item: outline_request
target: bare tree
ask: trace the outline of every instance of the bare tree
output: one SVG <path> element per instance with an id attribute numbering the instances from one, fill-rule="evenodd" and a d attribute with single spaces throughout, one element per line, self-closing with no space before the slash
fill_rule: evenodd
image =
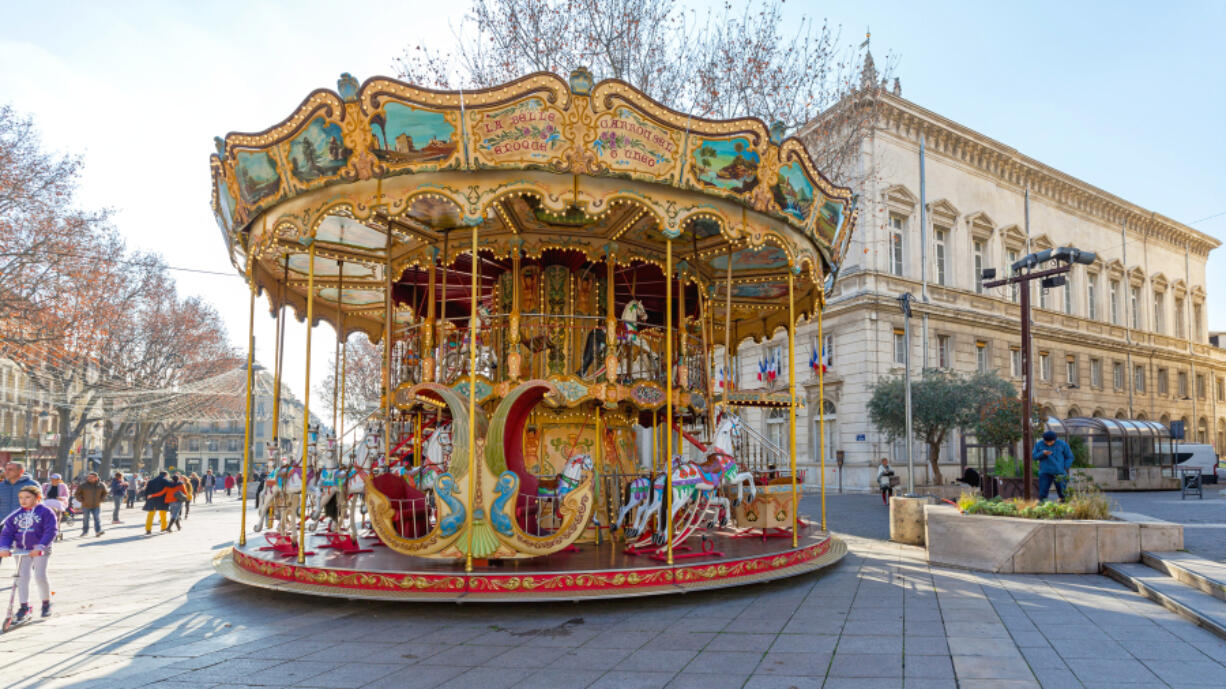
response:
<path id="1" fill-rule="evenodd" d="M 359 423 L 379 408 L 382 385 L 383 350 L 381 345 L 372 344 L 366 336 L 356 336 L 349 339 L 345 348 L 344 418 L 339 420 L 340 432 L 347 429 L 350 425 Z M 333 397 L 338 379 L 336 362 L 332 361 L 328 375 L 316 390 L 327 418 L 331 419 Z"/>
<path id="2" fill-rule="evenodd" d="M 429 87 L 490 87 L 538 70 L 564 74 L 579 66 L 589 67 L 597 78 L 617 78 L 629 82 L 665 105 L 703 117 L 722 119 L 751 116 L 794 133 L 827 113 L 824 126 L 808 128 L 804 140 L 822 171 L 838 183 L 855 183 L 861 174 L 860 145 L 876 123 L 875 96 L 891 65 L 878 75 L 867 44 L 841 46 L 839 30 L 804 16 L 790 27 L 783 0 L 763 0 L 736 5 L 727 2 L 702 14 L 673 0 L 474 0 L 456 32 L 453 50 L 437 52 L 418 45 L 406 49 L 394 64 L 401 78 Z M 838 109 L 837 104 L 855 101 L 857 107 Z"/>

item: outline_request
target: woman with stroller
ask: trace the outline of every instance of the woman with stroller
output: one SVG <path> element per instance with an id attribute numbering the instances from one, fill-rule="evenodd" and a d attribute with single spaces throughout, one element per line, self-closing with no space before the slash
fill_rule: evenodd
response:
<path id="1" fill-rule="evenodd" d="M 41 487 L 34 485 L 22 487 L 18 495 L 20 507 L 5 517 L 0 534 L 0 559 L 14 554 L 25 555 L 19 560 L 18 571 L 17 592 L 20 599 L 20 607 L 14 619 L 18 623 L 26 621 L 32 613 L 29 603 L 29 587 L 32 576 L 37 583 L 42 602 L 41 617 L 49 617 L 51 613 L 51 590 L 46 572 L 52 544 L 56 537 L 58 529 L 58 517 L 50 508 L 40 502 L 43 497 Z"/>

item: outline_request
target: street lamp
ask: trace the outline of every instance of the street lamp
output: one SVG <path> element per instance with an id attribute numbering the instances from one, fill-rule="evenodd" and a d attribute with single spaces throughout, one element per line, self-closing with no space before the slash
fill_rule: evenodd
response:
<path id="1" fill-rule="evenodd" d="M 905 383 L 904 388 L 906 449 L 908 468 L 908 491 L 906 497 L 915 497 L 913 444 L 912 425 L 911 355 L 910 320 L 912 314 L 911 303 L 914 299 L 913 295 L 908 292 L 898 296 L 899 304 L 904 316 L 904 343 Z"/>
<path id="2" fill-rule="evenodd" d="M 1023 256 L 1010 266 L 1012 276 L 994 280 L 996 273 L 995 269 L 984 269 L 980 278 L 985 288 L 1009 285 L 1020 285 L 1021 351 L 1023 375 L 1023 411 L 1022 416 L 1023 454 L 1023 497 L 1027 500 L 1033 499 L 1031 478 L 1032 468 L 1033 430 L 1031 425 L 1033 397 L 1033 379 L 1032 374 L 1030 281 L 1041 280 L 1041 286 L 1048 288 L 1064 285 L 1067 281 L 1066 274 L 1071 271 L 1073 263 L 1092 265 L 1096 259 L 1095 253 L 1071 247 L 1061 247 L 1056 249 L 1048 249 Z M 1034 270 L 1039 266 L 1053 260 L 1063 264 L 1046 270 Z"/>

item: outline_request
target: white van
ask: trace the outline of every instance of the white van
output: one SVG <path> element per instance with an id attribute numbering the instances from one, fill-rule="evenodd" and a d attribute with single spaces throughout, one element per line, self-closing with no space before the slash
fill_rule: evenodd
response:
<path id="1" fill-rule="evenodd" d="M 1174 458 L 1178 468 L 1185 468 L 1199 467 L 1206 483 L 1217 483 L 1219 460 L 1212 446 L 1207 444 L 1179 443 L 1174 444 Z"/>

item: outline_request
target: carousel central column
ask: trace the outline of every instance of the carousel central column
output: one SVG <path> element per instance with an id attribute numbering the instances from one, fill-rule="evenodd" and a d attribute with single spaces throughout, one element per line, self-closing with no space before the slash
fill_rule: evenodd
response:
<path id="1" fill-rule="evenodd" d="M 672 246 L 671 239 L 666 238 L 666 255 L 665 278 L 666 300 L 665 311 L 666 319 L 664 337 L 665 342 L 666 408 L 665 422 L 666 450 L 666 488 L 665 493 L 666 501 L 667 523 L 666 530 L 667 564 L 671 566 L 674 562 L 673 551 L 673 487 L 672 483 L 673 461 L 673 436 L 672 427 L 674 415 L 672 361 L 673 357 L 672 344 Z"/>
<path id="2" fill-rule="evenodd" d="M 426 318 L 423 324 L 422 345 L 422 362 L 421 381 L 426 382 L 433 381 L 435 372 L 434 337 L 436 326 L 436 281 L 437 271 L 436 260 L 439 252 L 436 247 L 430 246 L 427 253 L 430 259 L 427 289 L 427 311 Z"/>
<path id="3" fill-rule="evenodd" d="M 248 278 L 250 289 L 249 316 L 249 329 L 245 402 L 246 406 L 246 414 L 244 442 L 244 455 L 243 462 L 241 496 L 242 501 L 239 544 L 243 547 L 246 543 L 246 527 L 247 493 L 250 471 L 250 462 L 252 415 L 253 361 L 255 340 L 254 335 L 254 313 L 256 293 L 255 280 L 250 269 L 251 262 L 255 259 L 248 257 L 249 265 Z"/>
<path id="4" fill-rule="evenodd" d="M 309 242 L 309 262 L 308 277 L 306 351 L 303 410 L 302 458 L 300 470 L 302 484 L 299 517 L 299 532 L 297 561 L 300 565 L 305 562 L 305 525 L 307 513 L 309 441 L 309 432 L 310 410 L 309 412 L 311 340 L 313 320 L 314 282 L 316 245 L 314 238 L 306 238 Z"/>
<path id="5" fill-rule="evenodd" d="M 386 256 L 385 271 L 385 324 L 383 341 L 384 347 L 383 357 L 384 423 L 384 431 L 383 438 L 385 449 L 384 466 L 390 468 L 392 443 L 391 432 L 391 421 L 393 405 L 393 392 L 391 386 L 391 368 L 393 341 L 394 309 L 392 251 L 392 236 L 389 225 L 385 250 Z"/>
<path id="6" fill-rule="evenodd" d="M 788 333 L 789 371 L 788 375 L 790 400 L 789 407 L 790 455 L 790 465 L 792 496 L 792 536 L 793 548 L 798 547 L 798 513 L 799 499 L 797 490 L 796 457 L 797 446 L 796 429 L 796 391 L 795 380 L 796 376 L 795 357 L 795 331 L 796 327 L 794 303 L 794 275 L 790 265 L 788 271 Z"/>
<path id="7" fill-rule="evenodd" d="M 468 534 L 468 542 L 466 552 L 465 570 L 471 573 L 473 566 L 472 548 L 473 544 L 473 513 L 478 507 L 476 499 L 476 476 L 478 471 L 475 432 L 476 425 L 475 420 L 476 352 L 477 346 L 474 335 L 478 326 L 478 282 L 477 277 L 479 268 L 478 247 L 478 225 L 472 225 L 470 302 L 469 336 L 469 365 L 468 388 L 469 405 L 468 416 L 468 445 L 470 454 L 468 470 L 469 476 L 468 496 L 469 504 L 465 514 Z"/>

